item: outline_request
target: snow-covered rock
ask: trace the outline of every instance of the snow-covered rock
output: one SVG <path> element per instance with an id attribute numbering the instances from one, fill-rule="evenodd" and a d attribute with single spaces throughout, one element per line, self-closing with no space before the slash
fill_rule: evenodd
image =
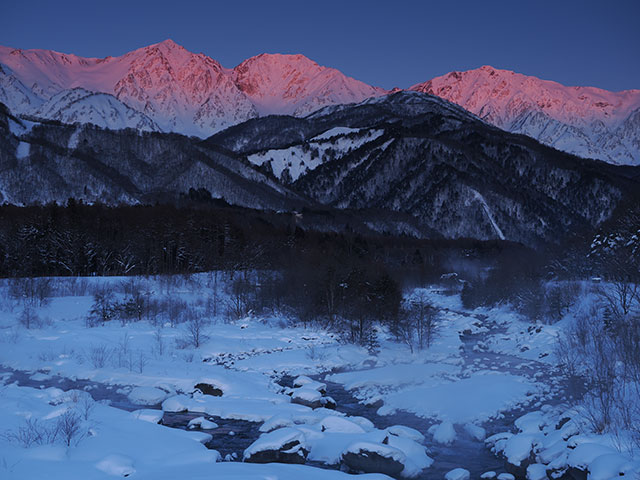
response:
<path id="1" fill-rule="evenodd" d="M 337 416 L 328 416 L 319 422 L 320 427 L 323 432 L 359 434 L 365 433 L 365 429 L 360 426 L 349 419 Z"/>
<path id="2" fill-rule="evenodd" d="M 469 480 L 470 478 L 470 472 L 467 470 L 463 468 L 455 468 L 445 474 L 445 480 Z"/>
<path id="3" fill-rule="evenodd" d="M 211 430 L 219 427 L 215 422 L 206 419 L 205 417 L 201 416 L 202 417 L 197 417 L 189 421 L 187 425 L 189 429 L 198 427 L 203 430 Z"/>
<path id="4" fill-rule="evenodd" d="M 325 396 L 319 391 L 313 388 L 313 386 L 309 387 L 305 387 L 294 389 L 291 396 L 292 402 L 298 404 L 310 407 L 311 408 L 335 408 L 336 404 L 334 400 L 331 397 Z"/>
<path id="5" fill-rule="evenodd" d="M 397 475 L 404 470 L 407 457 L 402 451 L 394 447 L 387 445 L 362 441 L 351 445 L 342 453 L 342 462 L 350 469 L 354 471 L 368 473 L 381 473 L 392 476 Z"/>
<path id="6" fill-rule="evenodd" d="M 168 396 L 167 392 L 158 388 L 152 387 L 134 387 L 128 395 L 129 400 L 134 404 L 143 405 L 157 405 L 162 403 Z"/>
<path id="7" fill-rule="evenodd" d="M 139 420 L 145 421 L 156 424 L 160 423 L 163 417 L 163 411 L 161 410 L 145 409 L 135 410 L 135 411 L 131 412 L 131 416 Z"/>
<path id="8" fill-rule="evenodd" d="M 410 427 L 405 426 L 401 425 L 394 425 L 386 429 L 387 432 L 395 436 L 407 438 L 419 443 L 423 443 L 425 439 L 424 435 L 417 430 Z"/>
<path id="9" fill-rule="evenodd" d="M 485 440 L 486 436 L 486 432 L 484 428 L 471 423 L 466 423 L 464 427 L 465 432 L 474 439 L 481 442 Z"/>
<path id="10" fill-rule="evenodd" d="M 526 472 L 526 476 L 527 480 L 545 480 L 548 478 L 547 473 L 547 469 L 546 465 L 537 463 L 535 464 L 530 464 L 527 468 Z"/>
<path id="11" fill-rule="evenodd" d="M 262 435 L 245 450 L 243 456 L 243 461 L 254 463 L 271 463 L 275 462 L 284 463 L 304 463 L 308 452 L 305 448 L 304 441 L 304 435 L 299 430 L 292 428 L 282 428 Z"/>
<path id="12" fill-rule="evenodd" d="M 456 434 L 454 426 L 452 423 L 453 422 L 445 421 L 441 423 L 433 426 L 428 430 L 432 435 L 435 442 L 446 445 L 450 445 L 454 442 L 456 438 Z"/>

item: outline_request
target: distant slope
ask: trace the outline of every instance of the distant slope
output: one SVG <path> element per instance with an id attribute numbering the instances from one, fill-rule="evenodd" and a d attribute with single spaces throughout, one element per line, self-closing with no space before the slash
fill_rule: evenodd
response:
<path id="1" fill-rule="evenodd" d="M 510 134 L 486 124 L 461 108 L 431 95 L 412 92 L 402 92 L 356 104 L 328 107 L 301 119 L 282 117 L 267 117 L 250 121 L 213 136 L 206 142 L 217 143 L 245 154 L 255 163 L 270 167 L 273 172 L 302 194 L 310 196 L 319 202 L 337 208 L 374 208 L 407 213 L 443 236 L 453 238 L 506 239 L 531 244 L 550 242 L 594 228 L 609 217 L 621 200 L 640 192 L 640 184 L 630 178 L 635 170 L 616 168 L 604 163 L 585 160 L 546 147 L 525 136 Z M 254 146 L 263 144 L 266 148 L 256 151 Z"/>
<path id="2" fill-rule="evenodd" d="M 70 197 L 85 201 L 118 204 L 152 203 L 158 200 L 172 202 L 191 189 L 206 189 L 215 198 L 222 199 L 231 204 L 248 207 L 291 210 L 309 203 L 233 154 L 203 145 L 186 137 L 174 134 L 147 133 L 132 129 L 116 131 L 103 129 L 89 125 L 71 126 L 53 122 L 35 122 L 17 118 L 0 105 L 0 163 L 2 170 L 0 181 L 0 201 L 18 204 L 46 203 L 51 201 L 64 202 Z"/>

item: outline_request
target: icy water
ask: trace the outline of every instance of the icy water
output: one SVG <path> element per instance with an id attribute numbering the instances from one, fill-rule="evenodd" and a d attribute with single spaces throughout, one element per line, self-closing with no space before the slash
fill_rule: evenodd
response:
<path id="1" fill-rule="evenodd" d="M 365 417 L 372 421 L 376 427 L 382 429 L 394 425 L 404 425 L 414 428 L 425 435 L 429 456 L 434 459 L 433 465 L 418 478 L 425 479 L 444 478 L 445 473 L 459 466 L 470 471 L 472 478 L 477 478 L 486 471 L 506 472 L 504 461 L 491 453 L 482 442 L 474 439 L 460 428 L 456 428 L 457 436 L 453 444 L 447 446 L 436 443 L 431 440 L 428 430 L 437 421 L 420 417 L 408 412 L 397 412 L 391 415 L 378 415 L 375 407 L 364 405 L 341 385 L 325 380 L 325 375 L 319 375 L 314 378 L 327 384 L 327 394 L 336 400 L 337 410 L 348 415 Z M 487 437 L 496 433 L 512 430 L 514 420 L 530 411 L 538 410 L 542 404 L 554 405 L 566 400 L 568 388 L 565 380 L 561 380 L 555 370 L 547 364 L 501 353 L 475 351 L 473 347 L 495 334 L 505 334 L 504 330 L 480 314 L 477 319 L 490 330 L 479 334 L 467 334 L 461 337 L 465 348 L 462 354 L 465 370 L 469 371 L 482 370 L 491 370 L 525 377 L 540 384 L 542 396 L 532 396 L 530 402 L 511 411 L 507 411 L 490 421 L 479 424 L 487 431 Z"/>
<path id="2" fill-rule="evenodd" d="M 30 371 L 14 370 L 0 365 L 0 374 L 5 384 L 16 383 L 21 386 L 36 388 L 46 388 L 55 387 L 64 391 L 73 390 L 83 390 L 89 392 L 94 400 L 105 402 L 113 407 L 128 411 L 133 411 L 141 409 L 150 409 L 161 410 L 161 405 L 144 405 L 132 403 L 126 393 L 127 386 L 121 385 L 109 385 L 95 382 L 85 379 L 72 379 L 55 375 L 50 375 L 45 371 Z M 229 420 L 193 412 L 183 413 L 163 412 L 162 424 L 172 428 L 187 430 L 189 421 L 195 418 L 204 416 L 217 424 L 217 428 L 210 430 L 193 429 L 213 435 L 212 440 L 207 443 L 207 447 L 219 451 L 223 458 L 229 455 L 233 458 L 242 459 L 243 451 L 260 436 L 259 423 L 236 420 Z"/>
<path id="3" fill-rule="evenodd" d="M 83 390 L 89 392 L 94 400 L 99 402 L 104 401 L 114 407 L 129 411 L 153 407 L 133 404 L 122 390 L 126 386 L 118 385 L 109 385 L 95 382 L 85 379 L 73 379 L 56 375 L 49 375 L 47 371 L 28 371 L 16 370 L 0 365 L 0 376 L 2 376 L 6 384 L 16 383 L 20 386 L 35 388 L 48 388 L 53 387 L 61 389 L 62 391 L 75 390 Z"/>
<path id="4" fill-rule="evenodd" d="M 382 429 L 394 425 L 405 425 L 416 429 L 425 435 L 430 457 L 434 459 L 434 464 L 418 478 L 433 479 L 444 478 L 444 474 L 454 468 L 463 467 L 471 472 L 471 478 L 478 478 L 483 473 L 490 470 L 500 473 L 505 471 L 503 460 L 497 458 L 479 441 L 474 440 L 461 429 L 457 427 L 457 438 L 452 445 L 446 446 L 433 442 L 427 432 L 435 420 L 422 418 L 406 411 L 383 416 L 377 414 L 375 408 L 363 404 L 341 385 L 324 380 L 327 374 L 314 376 L 327 385 L 327 394 L 337 401 L 337 410 L 351 416 L 362 416 L 373 422 L 376 427 Z M 544 404 L 557 404 L 564 400 L 568 390 L 565 382 L 559 379 L 551 367 L 543 363 L 524 359 L 511 355 L 473 350 L 475 345 L 484 341 L 491 335 L 504 334 L 503 330 L 485 317 L 476 316 L 489 331 L 479 334 L 467 334 L 462 337 L 464 348 L 462 355 L 465 371 L 490 370 L 523 376 L 535 381 L 542 386 L 542 399 Z M 111 406 L 130 411 L 145 408 L 161 409 L 159 405 L 151 407 L 132 403 L 127 396 L 125 386 L 103 384 L 81 379 L 71 379 L 40 372 L 17 371 L 0 366 L 0 374 L 6 383 L 16 382 L 20 385 L 38 388 L 55 387 L 65 390 L 76 389 L 88 391 L 96 401 L 107 401 Z M 225 457 L 241 460 L 243 451 L 260 435 L 259 429 L 260 423 L 223 419 L 206 415 L 205 417 L 217 423 L 219 428 L 203 431 L 213 436 L 207 447 L 217 450 Z M 481 425 L 487 432 L 487 436 L 511 429 L 515 418 L 540 407 L 540 398 L 532 397 L 529 403 Z M 172 428 L 187 429 L 189 421 L 204 414 L 198 413 L 173 413 L 165 412 L 161 423 Z M 283 386 L 291 386 L 292 377 L 283 377 L 277 381 Z M 457 313 L 468 315 L 466 311 Z M 321 465 L 315 465 L 325 468 L 332 468 Z"/>

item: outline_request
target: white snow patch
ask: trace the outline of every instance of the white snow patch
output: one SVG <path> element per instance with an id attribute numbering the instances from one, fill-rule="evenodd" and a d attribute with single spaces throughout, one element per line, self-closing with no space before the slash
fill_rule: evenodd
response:
<path id="1" fill-rule="evenodd" d="M 452 470 L 445 474 L 445 480 L 469 480 L 470 476 L 470 472 L 468 470 L 461 468 L 456 468 Z"/>
<path id="2" fill-rule="evenodd" d="M 129 476 L 137 471 L 133 467 L 133 460 L 125 455 L 113 454 L 107 456 L 96 464 L 96 468 L 110 475 L 121 477 Z"/>
<path id="3" fill-rule="evenodd" d="M 30 144 L 26 142 L 20 141 L 16 149 L 16 157 L 19 159 L 23 159 L 29 156 L 30 152 Z"/>
<path id="4" fill-rule="evenodd" d="M 158 388 L 152 387 L 134 387 L 128 395 L 129 400 L 134 404 L 143 405 L 157 405 L 163 402 L 167 398 L 168 394 L 164 391 Z"/>
<path id="5" fill-rule="evenodd" d="M 218 424 L 212 421 L 208 420 L 205 417 L 201 416 L 190 420 L 188 424 L 188 428 L 193 428 L 198 427 L 204 430 L 209 430 L 213 429 L 218 428 Z"/>
<path id="6" fill-rule="evenodd" d="M 443 421 L 441 424 L 432 426 L 429 431 L 433 436 L 433 440 L 438 443 L 445 445 L 449 445 L 453 443 L 456 437 L 456 433 L 452 422 L 448 421 Z"/>
<path id="7" fill-rule="evenodd" d="M 485 199 L 480 193 L 473 189 L 470 190 L 473 192 L 475 198 L 480 202 L 490 222 L 496 233 L 501 240 L 505 240 L 505 236 L 500 228 L 497 224 L 489 207 Z"/>
<path id="8" fill-rule="evenodd" d="M 160 410 L 145 409 L 135 410 L 135 411 L 131 412 L 131 416 L 139 420 L 140 420 L 152 423 L 157 424 L 161 421 L 164 413 Z"/>

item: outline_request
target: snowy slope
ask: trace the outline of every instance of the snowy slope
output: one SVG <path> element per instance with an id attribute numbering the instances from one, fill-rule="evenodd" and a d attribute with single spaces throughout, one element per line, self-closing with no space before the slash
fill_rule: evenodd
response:
<path id="1" fill-rule="evenodd" d="M 261 113 L 278 113 L 298 116 L 307 114 L 327 105 L 350 103 L 358 103 L 369 97 L 384 95 L 388 92 L 380 88 L 373 87 L 349 77 L 334 69 L 323 67 L 301 55 L 262 54 L 244 61 L 233 70 L 234 78 L 239 88 L 252 99 Z"/>
<path id="2" fill-rule="evenodd" d="M 624 164 L 640 164 L 640 90 L 613 92 L 591 87 L 568 87 L 557 83 L 487 66 L 463 72 L 453 72 L 413 86 L 411 90 L 434 94 L 457 104 L 495 125 L 506 130 L 531 136 L 548 145 L 580 156 L 601 159 L 611 163 Z"/>
<path id="3" fill-rule="evenodd" d="M 127 106 L 111 95 L 100 93 L 95 93 L 79 88 L 63 91 L 55 95 L 32 113 L 39 117 L 58 120 L 64 123 L 90 123 L 105 128 L 111 129 L 132 128 L 145 131 L 156 131 L 160 128 L 147 116 Z"/>
<path id="4" fill-rule="evenodd" d="M 247 60 L 233 70 L 224 68 L 216 61 L 205 55 L 192 53 L 169 40 L 127 53 L 121 57 L 87 58 L 45 50 L 23 50 L 0 46 L 0 61 L 12 75 L 1 82 L 0 86 L 18 81 L 26 87 L 13 89 L 0 98 L 11 97 L 16 99 L 7 102 L 15 113 L 33 113 L 33 105 L 22 98 L 30 94 L 41 103 L 65 91 L 79 87 L 89 91 L 111 94 L 123 103 L 149 117 L 163 130 L 206 137 L 225 128 L 262 114 L 283 113 L 302 115 L 331 104 L 360 101 L 373 95 L 383 95 L 385 91 L 347 77 L 336 70 L 320 66 L 301 55 L 262 55 Z M 75 121 L 82 121 L 79 115 Z"/>
<path id="5" fill-rule="evenodd" d="M 321 66 L 302 55 L 263 54 L 247 59 L 232 69 L 225 68 L 215 60 L 203 54 L 193 54 L 169 39 L 163 42 L 135 50 L 119 57 L 87 58 L 45 50 L 23 50 L 0 46 L 0 101 L 8 105 L 13 112 L 31 114 L 44 102 L 66 90 L 77 88 L 113 95 L 123 103 L 147 116 L 163 130 L 205 137 L 252 118 L 272 114 L 304 116 L 323 107 L 356 103 L 391 93 L 346 76 L 337 70 Z M 485 66 L 468 72 L 455 72 L 412 86 L 410 90 L 433 94 L 459 105 L 498 127 L 516 133 L 522 133 L 563 151 L 618 164 L 640 164 L 640 90 L 613 92 L 591 87 L 567 87 L 555 82 Z M 94 122 L 95 112 L 86 120 L 76 111 L 75 121 Z"/>
<path id="6" fill-rule="evenodd" d="M 367 143 L 376 139 L 383 134 L 383 130 L 355 129 L 343 127 L 335 127 L 311 139 L 303 145 L 296 145 L 283 149 L 272 149 L 247 156 L 249 161 L 257 165 L 267 164 L 275 176 L 286 183 L 295 181 L 307 172 L 316 168 L 323 163 L 347 154 Z"/>
<path id="7" fill-rule="evenodd" d="M 42 104 L 42 99 L 36 95 L 19 80 L 7 66 L 0 64 L 0 102 L 4 103 L 11 110 L 15 112 L 28 112 Z"/>

